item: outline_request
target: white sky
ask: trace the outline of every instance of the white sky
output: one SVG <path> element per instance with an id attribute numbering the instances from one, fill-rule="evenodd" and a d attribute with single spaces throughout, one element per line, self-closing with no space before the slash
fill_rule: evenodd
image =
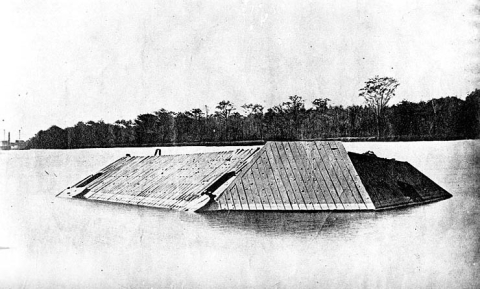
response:
<path id="1" fill-rule="evenodd" d="M 394 102 L 404 99 L 417 101 L 446 96 L 457 96 L 464 99 L 467 93 L 479 87 L 478 38 L 480 6 L 473 0 L 400 1 L 396 0 L 296 1 L 195 1 L 162 0 L 112 1 L 21 1 L 1 0 L 0 5 L 0 129 L 12 130 L 12 138 L 18 137 L 18 129 L 22 128 L 22 138 L 27 138 L 55 124 L 61 127 L 71 126 L 79 121 L 133 119 L 136 115 L 164 108 L 177 112 L 207 105 L 211 111 L 220 100 L 230 100 L 238 107 L 245 103 L 259 103 L 268 107 L 285 101 L 289 95 L 301 95 L 309 102 L 318 97 L 332 99 L 333 104 L 362 104 L 357 92 L 365 80 L 376 75 L 396 77 L 400 83 Z"/>

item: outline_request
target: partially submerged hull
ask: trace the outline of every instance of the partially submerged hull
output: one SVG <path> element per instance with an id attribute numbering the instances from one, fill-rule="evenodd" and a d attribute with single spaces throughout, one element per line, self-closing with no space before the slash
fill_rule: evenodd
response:
<path id="1" fill-rule="evenodd" d="M 452 196 L 408 163 L 378 158 L 374 156 L 347 153 L 341 142 L 327 141 L 302 141 L 300 142 L 268 142 L 260 148 L 221 152 L 196 154 L 135 157 L 126 156 L 61 192 L 58 196 L 170 209 L 190 211 L 223 211 L 227 210 L 244 211 L 289 211 L 378 210 L 426 203 L 445 199 Z"/>

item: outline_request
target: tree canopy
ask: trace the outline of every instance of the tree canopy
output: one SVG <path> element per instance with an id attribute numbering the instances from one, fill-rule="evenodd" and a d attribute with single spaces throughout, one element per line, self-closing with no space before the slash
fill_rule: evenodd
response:
<path id="1" fill-rule="evenodd" d="M 332 104 L 330 98 L 324 97 L 312 100 L 312 108 L 305 108 L 305 101 L 302 96 L 294 95 L 282 103 L 266 109 L 258 104 L 242 104 L 243 114 L 237 113 L 232 102 L 224 101 L 219 103 L 215 114 L 207 114 L 197 107 L 183 112 L 173 112 L 163 109 L 138 115 L 135 120 L 119 120 L 111 124 L 102 121 L 93 121 L 79 122 L 74 126 L 63 129 L 57 126 L 53 126 L 46 130 L 39 131 L 28 143 L 31 148 L 43 148 L 56 149 L 125 146 L 161 145 L 188 143 L 193 144 L 197 143 L 266 140 L 292 140 L 337 138 L 341 137 L 360 138 L 378 137 L 378 119 L 370 105 L 354 105 L 345 107 Z M 475 90 L 463 100 L 456 97 L 442 97 L 416 103 L 404 100 L 392 106 L 388 106 L 384 96 L 383 102 L 382 134 L 381 139 L 423 140 L 438 139 L 480 138 L 480 90 Z M 392 93 L 398 84 L 392 82 L 394 86 L 389 86 Z"/>
<path id="2" fill-rule="evenodd" d="M 364 98 L 366 102 L 369 106 L 374 107 L 379 110 L 383 109 L 388 103 L 395 94 L 395 91 L 399 84 L 397 80 L 391 77 L 379 77 L 378 75 L 365 82 L 365 86 L 360 89 L 360 96 Z"/>

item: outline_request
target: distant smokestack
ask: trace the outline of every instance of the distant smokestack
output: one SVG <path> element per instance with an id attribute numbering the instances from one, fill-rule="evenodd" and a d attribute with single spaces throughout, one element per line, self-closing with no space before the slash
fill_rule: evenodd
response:
<path id="1" fill-rule="evenodd" d="M 10 144 L 10 132 L 8 132 L 8 144 Z"/>
<path id="2" fill-rule="evenodd" d="M 19 130 L 19 138 L 17 139 L 21 140 L 21 130 Z"/>

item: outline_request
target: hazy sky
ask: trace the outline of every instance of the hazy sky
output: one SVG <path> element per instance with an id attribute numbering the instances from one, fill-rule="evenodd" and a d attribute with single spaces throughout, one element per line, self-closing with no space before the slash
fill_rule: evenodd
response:
<path id="1" fill-rule="evenodd" d="M 0 4 L 0 125 L 18 136 L 18 129 L 23 128 L 23 137 L 27 138 L 55 124 L 61 127 L 71 126 L 79 121 L 133 119 L 136 115 L 164 108 L 178 112 L 208 105 L 211 111 L 220 100 L 230 100 L 238 107 L 245 103 L 259 103 L 268 107 L 285 101 L 289 95 L 301 95 L 309 102 L 318 97 L 329 97 L 334 104 L 362 104 L 357 92 L 365 80 L 376 75 L 396 77 L 400 83 L 394 102 L 404 99 L 416 101 L 445 96 L 457 96 L 464 99 L 467 93 L 480 87 L 478 70 L 480 8 L 478 1 L 458 0 L 412 1 L 384 0 L 372 1 L 184 1 L 172 0 L 100 1 L 18 1 L 2 0 Z"/>

